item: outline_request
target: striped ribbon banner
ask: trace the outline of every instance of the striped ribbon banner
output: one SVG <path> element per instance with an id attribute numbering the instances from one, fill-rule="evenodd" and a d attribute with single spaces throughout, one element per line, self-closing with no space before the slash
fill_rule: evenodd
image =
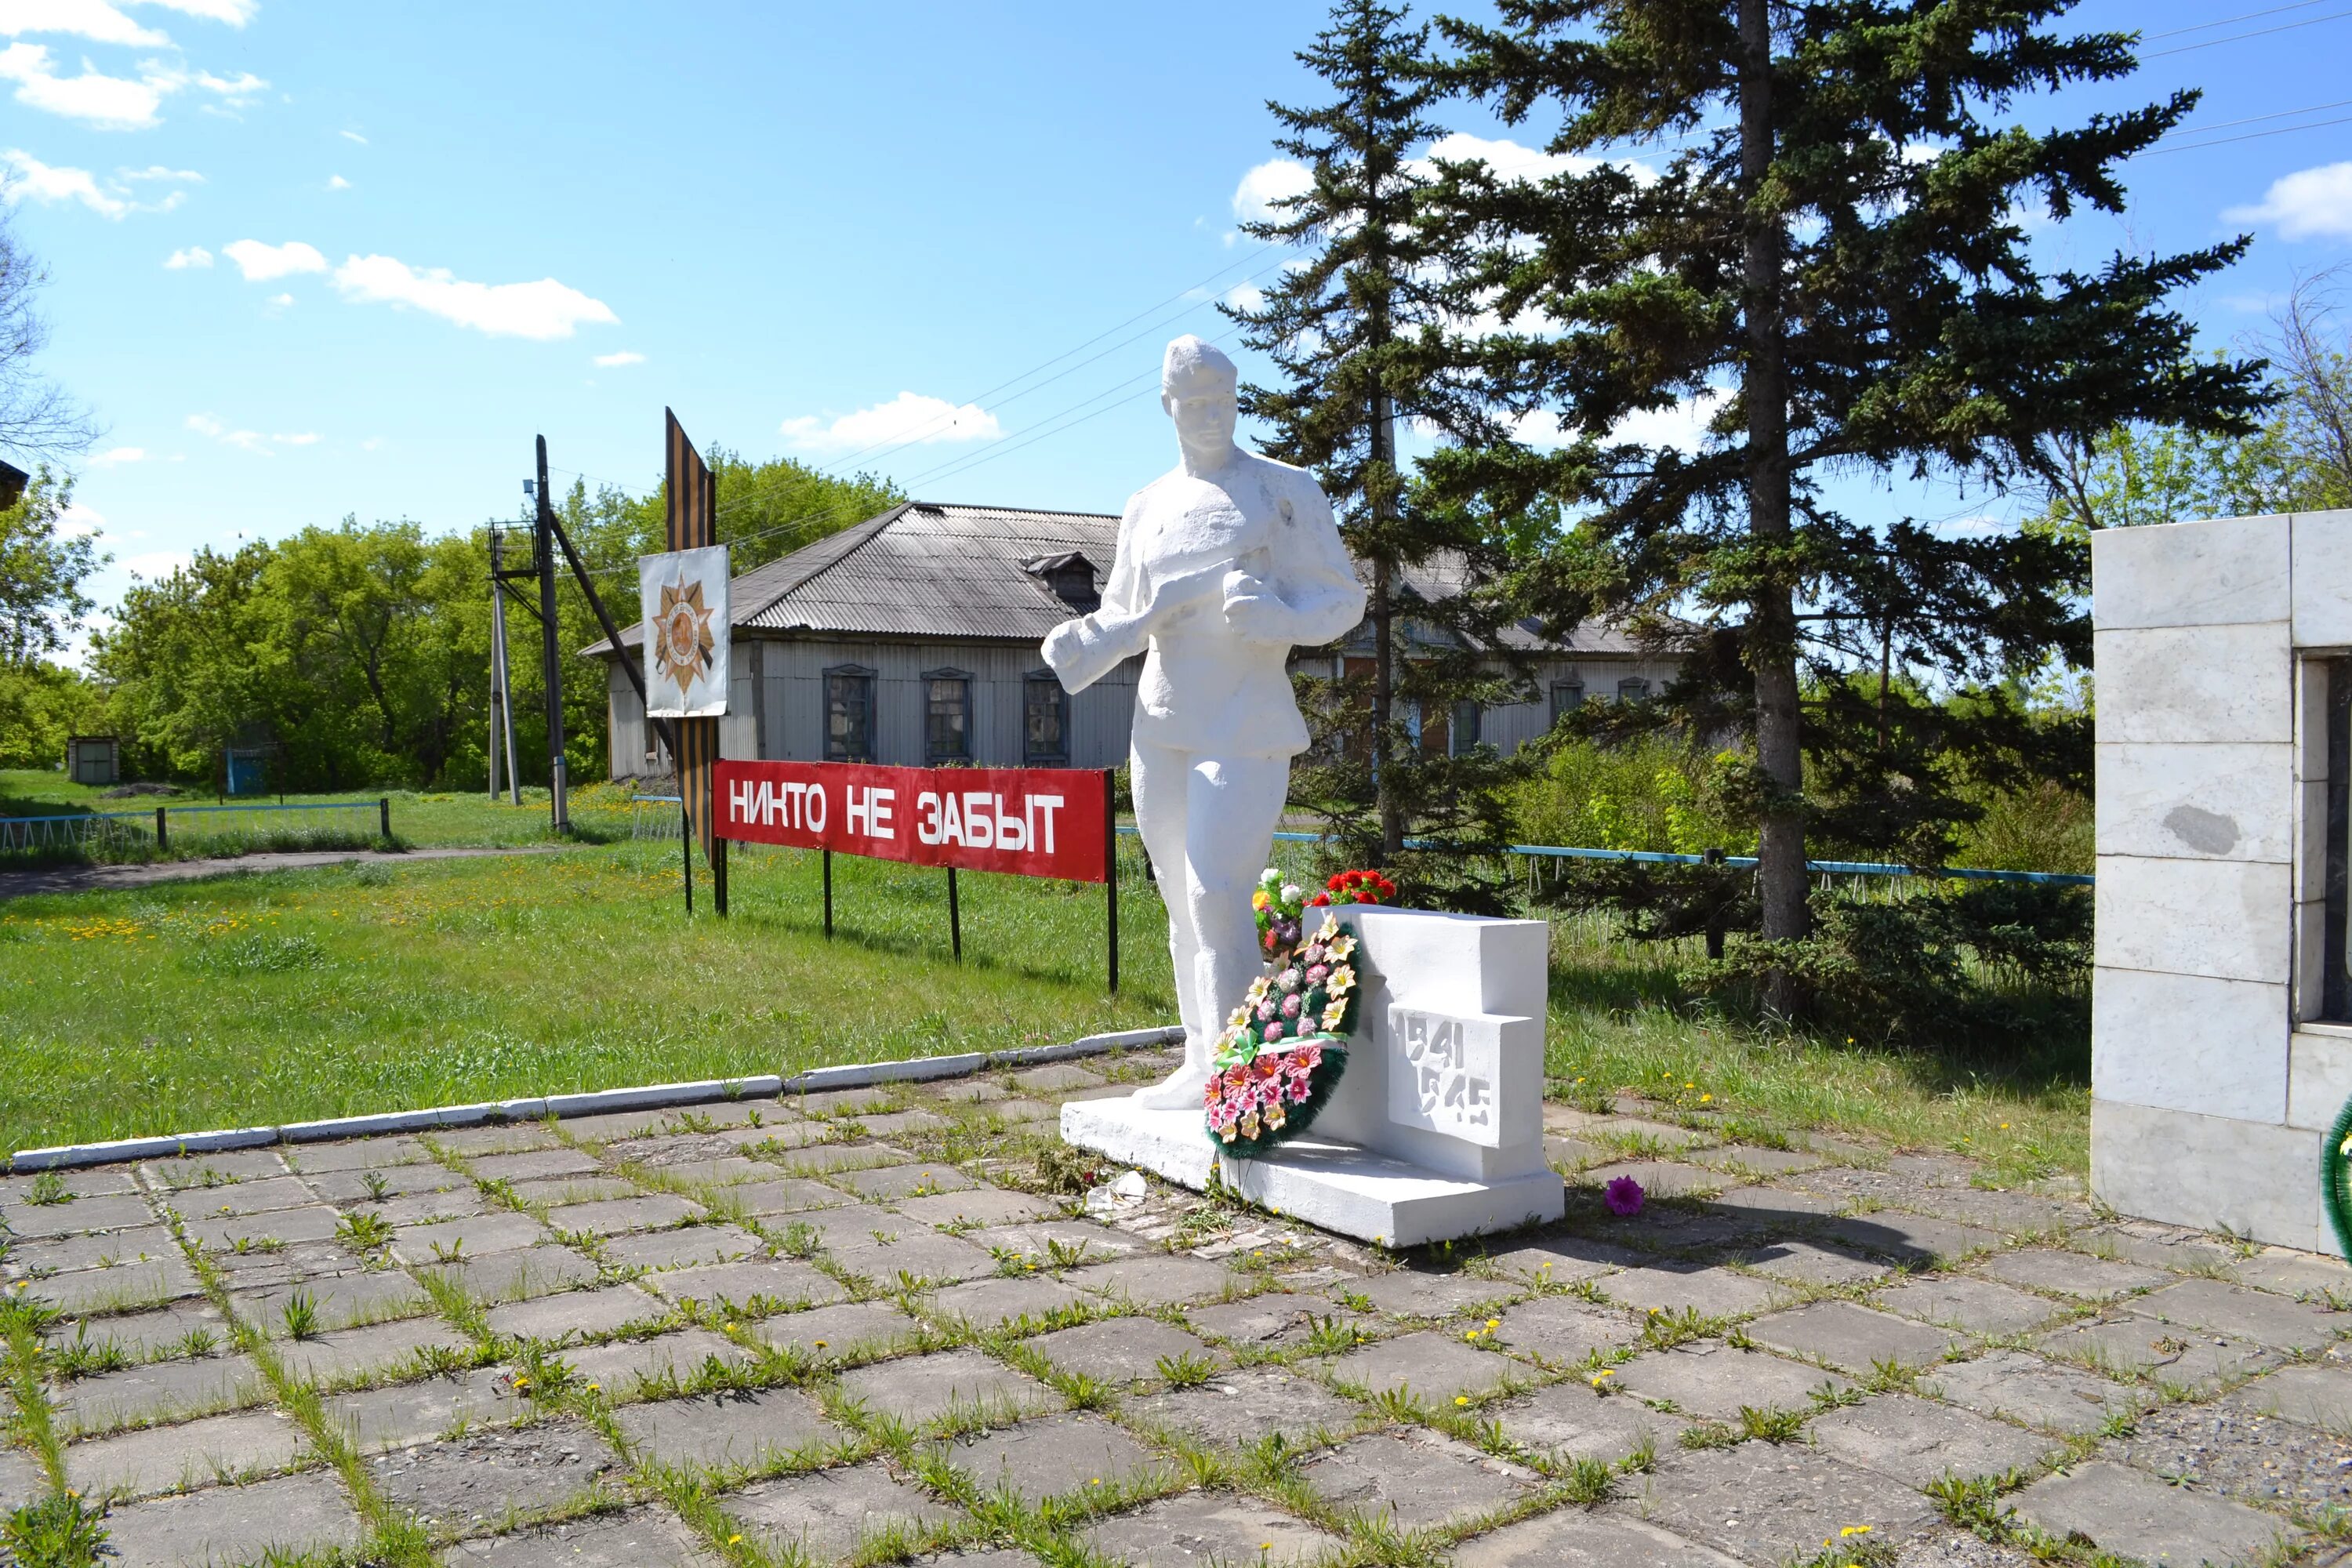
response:
<path id="1" fill-rule="evenodd" d="M 666 549 L 671 552 L 716 545 L 715 479 L 674 414 L 666 407 Z M 685 811 L 707 858 L 714 857 L 713 770 L 719 750 L 718 718 L 684 718 L 672 721 L 677 736 L 677 763 Z"/>

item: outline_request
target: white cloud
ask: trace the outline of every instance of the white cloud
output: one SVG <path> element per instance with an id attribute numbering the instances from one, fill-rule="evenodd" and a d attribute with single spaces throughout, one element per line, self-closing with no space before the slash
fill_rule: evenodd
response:
<path id="1" fill-rule="evenodd" d="M 248 72 L 242 72 L 231 79 L 199 71 L 188 79 L 197 86 L 220 97 L 229 108 L 245 108 L 257 94 L 269 86 L 268 81 Z"/>
<path id="2" fill-rule="evenodd" d="M 281 309 L 291 307 L 295 302 L 295 297 L 289 292 L 282 292 L 270 298 L 268 302 L 270 306 Z"/>
<path id="3" fill-rule="evenodd" d="M 223 253 L 237 265 L 246 281 L 266 281 L 295 274 L 325 272 L 329 265 L 321 253 L 306 242 L 291 241 L 275 246 L 251 239 L 242 239 L 224 246 Z"/>
<path id="4" fill-rule="evenodd" d="M 161 32 L 144 27 L 105 0 L 0 0 L 0 35 L 13 37 L 26 33 L 70 34 L 97 43 L 150 47 L 171 47 L 171 39 Z"/>
<path id="5" fill-rule="evenodd" d="M 892 401 L 826 420 L 813 416 L 784 419 L 779 432 L 798 447 L 814 449 L 853 449 L 883 443 L 906 442 L 923 444 L 993 439 L 1003 435 L 995 416 L 971 403 L 959 406 L 940 398 L 903 391 Z"/>
<path id="6" fill-rule="evenodd" d="M 1254 166 L 1244 174 L 1231 200 L 1235 216 L 1245 221 L 1276 221 L 1286 216 L 1272 205 L 1276 199 L 1303 194 L 1312 187 L 1312 177 L 1306 166 L 1293 160 L 1278 158 Z"/>
<path id="7" fill-rule="evenodd" d="M 379 437 L 371 437 L 362 440 L 360 444 L 362 450 L 373 452 L 381 449 L 387 444 L 385 438 Z"/>
<path id="8" fill-rule="evenodd" d="M 16 148 L 0 153 L 0 162 L 8 176 L 5 195 L 11 205 L 29 199 L 47 205 L 77 201 L 105 216 L 120 220 L 132 209 L 131 202 L 101 187 L 90 171 L 69 167 L 51 166 Z"/>
<path id="9" fill-rule="evenodd" d="M 330 191 L 341 191 L 352 189 L 352 183 L 340 174 L 331 175 L 325 187 Z"/>
<path id="10" fill-rule="evenodd" d="M 161 164 L 154 164 L 142 169 L 117 168 L 115 178 L 123 183 L 173 183 L 205 184 L 204 175 L 193 170 L 175 170 Z"/>
<path id="11" fill-rule="evenodd" d="M 352 257 L 333 273 L 335 285 L 345 298 L 360 302 L 381 302 L 413 307 L 491 336 L 518 336 L 541 341 L 570 337 L 582 323 L 618 324 L 618 318 L 606 304 L 551 278 L 530 282 L 493 285 L 457 279 L 447 268 L 415 268 L 390 256 Z"/>
<path id="12" fill-rule="evenodd" d="M 1227 290 L 1223 297 L 1223 302 L 1235 309 L 1254 311 L 1263 308 L 1265 298 L 1264 291 L 1254 283 L 1244 280 Z"/>
<path id="13" fill-rule="evenodd" d="M 0 51 L 0 79 L 17 82 L 16 100 L 31 108 L 82 121 L 100 129 L 141 129 L 157 124 L 157 110 L 163 97 L 182 84 L 178 78 L 152 67 L 141 80 L 110 76 L 85 66 L 81 76 L 63 78 L 54 72 L 47 47 L 18 42 Z"/>
<path id="14" fill-rule="evenodd" d="M 1729 388 L 1711 387 L 1668 408 L 1637 413 L 1623 418 L 1611 434 L 1612 440 L 1654 447 L 1674 447 L 1686 453 L 1696 453 L 1705 440 L 1708 423 L 1723 409 L 1732 396 Z"/>
<path id="15" fill-rule="evenodd" d="M 133 4 L 154 5 L 172 11 L 197 18 L 222 22 L 233 27 L 242 28 L 258 11 L 258 0 L 131 0 Z"/>
<path id="16" fill-rule="evenodd" d="M 130 575 L 152 582 L 163 580 L 192 563 L 194 553 L 184 551 L 162 551 L 133 555 L 116 563 L 117 568 Z"/>
<path id="17" fill-rule="evenodd" d="M 645 363 L 646 356 L 642 353 L 632 351 L 620 351 L 593 356 L 592 363 L 598 367 L 612 368 Z"/>
<path id="18" fill-rule="evenodd" d="M 2221 215 L 2226 221 L 2273 225 L 2282 237 L 2291 240 L 2317 237 L 2352 237 L 2352 162 L 2341 162 L 2293 173 L 2271 184 L 2262 204 L 2231 207 Z"/>
<path id="19" fill-rule="evenodd" d="M 315 433 L 304 432 L 292 434 L 274 434 L 268 438 L 275 444 L 292 447 L 305 447 L 314 445 L 321 438 Z"/>
<path id="20" fill-rule="evenodd" d="M 98 454 L 89 460 L 92 467 L 111 467 L 145 461 L 148 455 L 143 448 L 133 447 L 118 447 Z"/>
<path id="21" fill-rule="evenodd" d="M 265 437 L 259 432 L 248 429 L 231 429 L 216 417 L 203 414 L 191 414 L 184 422 L 186 429 L 225 445 L 269 457 Z"/>
<path id="22" fill-rule="evenodd" d="M 68 537 L 93 537 L 105 527 L 105 518 L 84 504 L 69 504 L 58 516 L 58 524 L 59 531 Z"/>
<path id="23" fill-rule="evenodd" d="M 366 136 L 355 132 L 345 130 L 339 132 L 341 137 L 360 145 L 369 145 L 369 140 Z"/>
<path id="24" fill-rule="evenodd" d="M 164 261 L 163 266 L 169 269 L 208 268 L 214 265 L 213 253 L 199 246 L 175 249 Z"/>

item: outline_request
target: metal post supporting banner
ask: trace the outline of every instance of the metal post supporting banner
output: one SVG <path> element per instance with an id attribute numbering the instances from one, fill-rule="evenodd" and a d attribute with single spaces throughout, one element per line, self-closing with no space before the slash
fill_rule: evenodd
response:
<path id="1" fill-rule="evenodd" d="M 1106 871 L 1108 990 L 1115 995 L 1118 990 L 1118 916 L 1117 848 L 1116 785 L 1114 770 L 1105 769 L 1103 773 Z"/>
<path id="2" fill-rule="evenodd" d="M 823 873 L 824 928 L 825 936 L 829 941 L 834 935 L 833 851 L 829 847 L 821 851 Z"/>
<path id="3" fill-rule="evenodd" d="M 504 530 L 493 527 L 489 531 L 492 601 L 492 644 L 491 732 L 489 745 L 489 796 L 494 802 L 499 794 L 500 752 L 503 747 L 507 784 L 512 804 L 520 805 L 519 774 L 516 768 L 510 676 L 505 617 L 506 572 L 503 563 Z"/>
<path id="4" fill-rule="evenodd" d="M 951 865 L 947 868 L 949 910 L 950 918 L 951 950 L 954 962 L 960 963 L 961 952 L 957 871 Z"/>
<path id="5" fill-rule="evenodd" d="M 541 587 L 541 611 L 551 771 L 551 828 L 560 835 L 569 833 L 568 801 L 562 697 L 562 668 L 556 598 L 555 557 L 555 517 L 549 497 L 549 474 L 546 441 L 543 436 L 537 437 L 537 511 L 536 549 Z"/>
<path id="6" fill-rule="evenodd" d="M 684 894 L 686 913 L 690 917 L 693 912 L 692 850 L 694 836 L 691 822 L 686 818 L 682 809 L 681 851 Z"/>
<path id="7" fill-rule="evenodd" d="M 392 837 L 389 810 L 389 801 L 387 796 L 379 798 L 380 835 L 388 843 Z"/>
<path id="8" fill-rule="evenodd" d="M 710 848 L 713 905 L 716 913 L 722 918 L 728 914 L 728 877 L 727 839 L 714 837 Z"/>
<path id="9" fill-rule="evenodd" d="M 159 805 L 155 813 L 155 824 L 156 842 L 159 852 L 168 847 L 166 808 Z"/>

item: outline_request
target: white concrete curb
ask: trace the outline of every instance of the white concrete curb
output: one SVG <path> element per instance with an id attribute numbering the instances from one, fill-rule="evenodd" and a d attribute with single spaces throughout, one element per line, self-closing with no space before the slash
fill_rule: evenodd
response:
<path id="1" fill-rule="evenodd" d="M 774 1075 L 676 1083 L 299 1122 L 278 1126 L 204 1131 L 17 1151 L 7 1161 L 10 1173 L 69 1168 L 286 1143 L 301 1143 L 556 1116 L 562 1118 L 862 1088 L 887 1081 L 936 1079 L 1106 1054 L 1112 1050 L 1180 1042 L 1184 1031 L 1173 1026 L 1088 1036 L 1062 1045 L 814 1068 L 788 1079 Z"/>

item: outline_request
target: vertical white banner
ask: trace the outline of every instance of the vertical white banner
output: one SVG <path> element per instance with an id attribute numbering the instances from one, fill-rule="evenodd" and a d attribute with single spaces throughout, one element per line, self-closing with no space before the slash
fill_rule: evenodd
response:
<path id="1" fill-rule="evenodd" d="M 723 545 L 640 557 L 640 591 L 648 716 L 673 718 L 719 717 L 727 712 L 730 668 L 728 548 Z"/>

